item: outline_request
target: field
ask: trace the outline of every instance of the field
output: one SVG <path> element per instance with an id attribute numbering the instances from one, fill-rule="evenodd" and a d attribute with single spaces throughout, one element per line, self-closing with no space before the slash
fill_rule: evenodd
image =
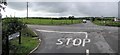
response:
<path id="1" fill-rule="evenodd" d="M 27 24 L 31 24 L 44 25 L 67 25 L 72 24 L 81 23 L 83 21 L 79 19 L 74 20 L 66 19 L 67 20 L 62 19 L 58 20 L 54 19 L 19 19 L 23 21 L 23 23 Z"/>
<path id="2" fill-rule="evenodd" d="M 116 22 L 112 20 L 114 19 L 107 19 L 99 20 L 101 19 L 97 19 L 94 21 L 92 22 L 98 25 L 107 26 L 109 26 L 120 27 L 120 22 Z"/>

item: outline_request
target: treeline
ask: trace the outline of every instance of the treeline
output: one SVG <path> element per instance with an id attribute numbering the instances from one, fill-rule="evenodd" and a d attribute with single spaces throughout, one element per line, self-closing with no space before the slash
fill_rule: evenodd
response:
<path id="1" fill-rule="evenodd" d="M 113 18 L 95 18 L 95 20 L 104 21 L 113 21 L 115 19 Z"/>
<path id="2" fill-rule="evenodd" d="M 77 18 L 73 16 L 69 16 L 71 17 L 57 17 L 59 18 L 55 17 L 27 17 L 29 18 L 25 17 L 7 17 L 2 19 L 13 19 L 14 18 L 19 19 L 23 18 L 21 19 L 53 19 L 57 20 L 66 19 L 80 19 L 82 18 Z"/>
<path id="3" fill-rule="evenodd" d="M 13 19 L 14 18 L 19 19 L 23 18 L 24 19 L 52 19 L 57 20 L 70 19 L 74 19 L 75 20 L 80 19 L 93 20 L 91 19 L 100 20 L 114 20 L 112 19 L 116 17 L 102 17 L 104 18 L 98 17 L 78 17 L 71 16 L 67 17 L 57 17 L 59 18 L 55 17 L 27 17 L 29 18 L 25 17 L 7 17 L 2 19 L 10 19 L 8 18 Z"/>

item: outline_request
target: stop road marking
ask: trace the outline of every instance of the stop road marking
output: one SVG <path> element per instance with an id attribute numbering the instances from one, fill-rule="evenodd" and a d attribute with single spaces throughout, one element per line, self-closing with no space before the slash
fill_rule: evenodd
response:
<path id="1" fill-rule="evenodd" d="M 86 34 L 85 38 L 83 39 L 77 38 L 79 37 L 72 39 L 74 38 L 69 37 L 65 38 L 61 38 L 57 39 L 57 41 L 56 45 L 63 45 L 64 44 L 68 46 L 68 44 L 69 46 L 71 42 L 73 46 L 80 46 L 80 45 L 84 47 L 86 45 L 84 44 L 90 43 L 90 39 L 88 39 L 88 37 L 87 33 L 83 32 L 79 32 L 79 33 L 83 33 Z M 66 33 L 66 32 L 65 31 L 65 33 Z M 69 33 L 70 33 L 70 32 L 69 31 Z M 66 41 L 66 42 L 65 43 L 65 41 Z"/>

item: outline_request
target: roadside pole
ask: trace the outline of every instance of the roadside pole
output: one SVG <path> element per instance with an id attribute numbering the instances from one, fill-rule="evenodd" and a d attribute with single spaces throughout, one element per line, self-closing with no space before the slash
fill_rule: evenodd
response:
<path id="1" fill-rule="evenodd" d="M 42 23 L 41 20 L 43 18 L 40 18 L 40 25 Z"/>
<path id="2" fill-rule="evenodd" d="M 71 24 L 73 24 L 72 19 L 71 17 Z"/>
<path id="3" fill-rule="evenodd" d="M 71 18 L 71 21 L 73 25 L 73 18 Z"/>
<path id="4" fill-rule="evenodd" d="M 66 22 L 67 25 L 67 18 L 65 18 Z"/>
<path id="5" fill-rule="evenodd" d="M 53 19 L 51 17 L 51 24 L 53 24 Z"/>

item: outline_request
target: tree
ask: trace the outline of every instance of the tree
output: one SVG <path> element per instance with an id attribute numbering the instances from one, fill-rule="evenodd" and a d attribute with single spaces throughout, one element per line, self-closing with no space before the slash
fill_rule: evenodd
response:
<path id="1" fill-rule="evenodd" d="M 95 21 L 95 17 L 93 17 L 92 20 L 92 22 Z"/>
<path id="2" fill-rule="evenodd" d="M 6 6 L 5 8 L 3 5 L 7 6 L 7 2 L 4 2 L 0 1 L 0 9 L 1 7 L 4 11 L 5 11 Z M 1 9 L 0 10 L 1 12 Z"/>
<path id="3" fill-rule="evenodd" d="M 69 16 L 69 20 L 70 18 L 71 20 L 72 25 L 73 23 L 74 16 Z"/>

